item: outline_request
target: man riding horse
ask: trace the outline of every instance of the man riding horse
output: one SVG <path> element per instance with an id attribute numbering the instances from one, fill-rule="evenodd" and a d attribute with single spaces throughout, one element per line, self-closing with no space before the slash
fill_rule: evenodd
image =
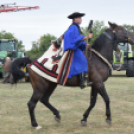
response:
<path id="1" fill-rule="evenodd" d="M 87 120 L 89 115 L 91 111 L 94 107 L 95 106 L 98 94 L 102 95 L 101 96 L 104 100 L 106 108 L 106 121 L 110 126 L 111 122 L 111 119 L 110 100 L 106 90 L 105 83 L 109 77 L 111 73 L 110 72 L 111 68 L 110 63 L 112 59 L 113 61 L 113 50 L 116 50 L 117 46 L 119 42 L 125 43 L 129 42 L 130 44 L 134 44 L 134 35 L 126 30 L 126 29 L 113 23 L 109 22 L 108 22 L 110 27 L 105 30 L 105 32 L 100 35 L 94 42 L 92 46 L 92 58 L 89 60 L 88 58 L 88 71 L 89 81 L 92 81 L 93 83 L 91 87 L 90 102 L 90 103 L 87 109 L 84 113 L 82 118 L 81 123 L 84 127 L 87 123 Z M 35 108 L 39 100 L 45 107 L 49 108 L 54 115 L 56 121 L 60 122 L 61 118 L 59 111 L 50 103 L 50 98 L 52 94 L 56 88 L 58 84 L 47 79 L 39 75 L 28 66 L 27 68 L 29 73 L 30 81 L 33 89 L 33 93 L 29 102 L 28 103 L 28 107 L 30 115 L 31 123 L 31 125 L 37 129 L 38 129 L 42 128 L 38 125 L 34 112 Z M 65 45 L 65 50 L 72 49 L 75 51 L 72 63 L 72 66 L 68 77 L 73 77 L 71 78 L 67 79 L 65 86 L 75 87 L 79 86 L 79 75 L 73 76 L 75 72 L 79 74 L 87 71 L 86 66 L 87 68 L 87 62 L 82 52 L 83 49 L 84 51 L 84 46 L 87 44 L 83 45 L 84 41 L 83 41 L 86 37 L 82 36 L 82 38 L 79 34 L 79 31 L 77 26 L 79 22 L 76 22 L 78 16 L 75 16 L 73 20 L 73 22 L 78 23 L 75 25 L 71 25 L 64 35 Z M 16 83 L 21 79 L 25 77 L 25 76 L 24 72 L 19 68 L 25 64 L 34 64 L 31 59 L 27 58 L 29 57 L 25 57 L 23 58 L 18 58 L 12 63 L 11 70 L 13 77 L 13 82 Z M 81 73 L 77 68 L 77 63 L 81 69 Z M 62 96 L 61 92 L 59 92 L 59 96 Z M 82 43 L 81 48 L 77 48 L 81 45 Z M 74 31 L 70 30 L 74 28 Z M 79 65 L 84 64 L 81 66 Z M 80 44 L 78 43 L 81 42 Z M 74 61 L 76 60 L 77 62 Z M 73 70 L 74 72 L 71 71 Z"/>
<path id="2" fill-rule="evenodd" d="M 85 75 L 88 71 L 88 63 L 86 58 L 83 53 L 84 50 L 85 52 L 86 45 L 91 46 L 88 44 L 86 44 L 84 40 L 91 38 L 92 38 L 92 33 L 91 33 L 87 36 L 83 36 L 79 26 L 82 22 L 82 17 L 86 14 L 82 13 L 75 12 L 68 16 L 68 18 L 73 20 L 72 24 L 65 33 L 64 36 L 64 51 L 70 50 L 68 49 L 74 50 L 74 54 L 71 65 L 70 70 L 68 77 L 69 78 L 70 78 L 76 75 L 81 75 L 79 76 L 80 80 L 80 85 L 81 89 L 88 85 L 88 86 L 92 85 L 92 82 L 86 83 L 85 80 Z"/>

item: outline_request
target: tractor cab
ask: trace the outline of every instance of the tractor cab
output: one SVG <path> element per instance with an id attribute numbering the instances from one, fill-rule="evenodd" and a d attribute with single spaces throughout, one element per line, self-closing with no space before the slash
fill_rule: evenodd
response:
<path id="1" fill-rule="evenodd" d="M 126 51 L 132 51 L 132 47 L 131 44 L 127 43 L 123 44 L 125 43 L 120 43 L 118 46 L 120 49 L 121 50 L 128 52 Z"/>
<path id="2" fill-rule="evenodd" d="M 25 57 L 25 56 L 24 52 L 22 52 L 18 51 L 18 41 L 15 39 L 0 39 L 0 74 L 2 73 L 2 65 L 1 64 L 4 64 L 6 60 L 7 57 L 10 57 L 11 60 L 13 60 L 17 58 L 24 57 Z M 22 44 L 21 41 L 20 43 Z"/>
<path id="3" fill-rule="evenodd" d="M 132 50 L 132 45 L 128 43 L 119 43 L 119 44 L 116 51 L 113 51 L 113 60 L 112 65 L 114 70 L 120 71 L 122 70 L 126 70 L 126 75 L 129 77 L 134 77 L 134 52 Z"/>
<path id="4" fill-rule="evenodd" d="M 17 50 L 18 52 L 17 47 L 17 40 L 2 39 L 1 39 L 0 42 L 0 53 L 5 53 L 6 55 L 4 56 L 9 57 L 12 59 L 17 57 Z"/>

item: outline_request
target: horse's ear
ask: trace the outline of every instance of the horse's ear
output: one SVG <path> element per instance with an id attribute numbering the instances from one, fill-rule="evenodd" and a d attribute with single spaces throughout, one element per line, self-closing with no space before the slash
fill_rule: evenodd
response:
<path id="1" fill-rule="evenodd" d="M 114 23 L 112 23 L 108 21 L 108 23 L 110 27 L 110 28 L 114 30 L 118 25 Z"/>

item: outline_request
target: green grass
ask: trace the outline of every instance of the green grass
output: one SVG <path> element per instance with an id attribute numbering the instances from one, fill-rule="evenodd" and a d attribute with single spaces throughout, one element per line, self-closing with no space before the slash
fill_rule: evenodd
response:
<path id="1" fill-rule="evenodd" d="M 53 105 L 59 110 L 62 118 L 60 124 L 54 121 L 54 117 L 52 113 L 45 107 L 39 102 L 35 110 L 35 113 L 38 124 L 44 127 L 40 130 L 37 130 L 31 127 L 27 104 L 32 94 L 32 88 L 30 83 L 18 83 L 17 87 L 13 87 L 9 84 L 0 84 L 0 134 L 134 134 L 134 78 L 128 78 L 125 76 L 125 72 L 114 72 L 114 76 L 110 77 L 106 83 L 105 83 L 107 91 L 109 95 L 111 102 L 112 122 L 112 126 L 110 127 L 106 124 L 105 119 L 106 119 L 105 112 L 105 105 L 101 97 L 99 95 L 98 97 L 96 105 L 89 116 L 88 120 L 87 127 L 82 127 L 80 123 L 83 114 L 89 105 L 90 97 L 90 87 L 82 90 L 79 88 L 73 88 L 58 86 L 50 100 Z"/>

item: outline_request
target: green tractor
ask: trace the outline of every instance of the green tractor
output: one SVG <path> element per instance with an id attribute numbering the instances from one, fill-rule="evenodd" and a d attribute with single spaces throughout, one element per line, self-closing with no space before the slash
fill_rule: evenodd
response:
<path id="1" fill-rule="evenodd" d="M 18 49 L 18 41 L 15 39 L 0 39 L 0 63 L 4 64 L 5 60 L 6 62 L 6 57 L 10 57 L 12 61 L 13 60 L 16 58 L 24 57 L 25 56 L 24 52 L 19 52 Z M 2 78 L 2 66 L 0 66 L 0 75 Z M 20 43 L 22 44 L 21 40 Z"/>
<path id="2" fill-rule="evenodd" d="M 126 73 L 127 77 L 134 77 L 134 52 L 132 50 L 132 45 L 128 43 L 120 43 L 118 46 L 116 51 L 113 51 L 113 59 L 112 63 L 113 69 L 118 71 L 125 70 L 126 70 Z"/>

